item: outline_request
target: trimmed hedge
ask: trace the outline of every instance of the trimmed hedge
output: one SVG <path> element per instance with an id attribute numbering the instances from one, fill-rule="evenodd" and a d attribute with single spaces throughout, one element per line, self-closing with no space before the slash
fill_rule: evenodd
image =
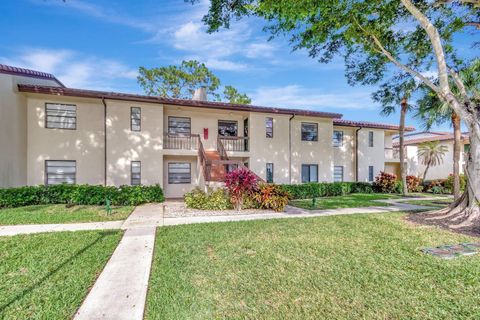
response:
<path id="1" fill-rule="evenodd" d="M 321 197 L 334 196 L 340 196 L 353 193 L 374 193 L 373 187 L 370 183 L 364 182 L 336 182 L 332 183 L 316 183 L 294 184 L 285 184 L 280 186 L 289 193 L 292 199 L 305 199 Z"/>
<path id="2" fill-rule="evenodd" d="M 45 204 L 62 204 L 85 205 L 104 205 L 107 198 L 110 200 L 111 205 L 138 205 L 143 203 L 156 202 L 164 202 L 164 197 L 162 189 L 159 185 L 145 186 L 124 186 L 116 187 L 112 186 L 90 185 L 65 185 L 39 186 L 29 186 L 14 188 L 0 189 L 0 208 Z"/>

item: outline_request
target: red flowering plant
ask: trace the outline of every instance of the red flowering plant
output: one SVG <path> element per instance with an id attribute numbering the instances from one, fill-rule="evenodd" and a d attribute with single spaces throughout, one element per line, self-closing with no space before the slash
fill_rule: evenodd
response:
<path id="1" fill-rule="evenodd" d="M 376 191 L 382 193 L 391 193 L 395 192 L 395 182 L 397 178 L 395 174 L 387 173 L 382 171 L 375 179 L 375 181 L 373 185 Z"/>
<path id="2" fill-rule="evenodd" d="M 258 179 L 256 175 L 251 171 L 247 168 L 241 167 L 232 171 L 227 174 L 225 180 L 225 184 L 230 196 L 230 200 L 237 210 L 241 210 L 242 206 L 244 202 L 245 198 L 254 196 L 258 189 Z"/>

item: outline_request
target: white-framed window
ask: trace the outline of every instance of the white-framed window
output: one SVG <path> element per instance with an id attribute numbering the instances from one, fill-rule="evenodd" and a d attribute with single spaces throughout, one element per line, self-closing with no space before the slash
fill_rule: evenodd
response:
<path id="1" fill-rule="evenodd" d="M 191 133 L 191 118 L 187 117 L 179 117 L 169 116 L 168 119 L 168 134 L 170 135 L 189 136 Z"/>
<path id="2" fill-rule="evenodd" d="M 139 107 L 131 107 L 131 131 L 135 131 L 137 132 L 141 131 L 141 108 Z"/>
<path id="3" fill-rule="evenodd" d="M 76 184 L 76 160 L 45 160 L 45 185 L 70 184 Z"/>
<path id="4" fill-rule="evenodd" d="M 342 131 L 335 130 L 334 132 L 333 130 L 333 146 L 336 147 L 342 147 L 343 145 L 343 136 L 344 132 Z"/>
<path id="5" fill-rule="evenodd" d="M 302 122 L 301 125 L 301 140 L 304 141 L 318 141 L 318 124 L 316 123 L 312 123 Z"/>
<path id="6" fill-rule="evenodd" d="M 131 161 L 131 185 L 141 185 L 141 161 Z"/>
<path id="7" fill-rule="evenodd" d="M 373 131 L 369 131 L 368 141 L 369 147 L 374 147 L 374 133 Z"/>
<path id="8" fill-rule="evenodd" d="M 171 184 L 190 184 L 191 182 L 191 163 L 187 162 L 177 162 L 173 163 L 168 163 L 168 183 Z"/>
<path id="9" fill-rule="evenodd" d="M 302 183 L 314 182 L 318 182 L 318 165 L 316 164 L 302 164 L 301 170 L 302 178 Z"/>
<path id="10" fill-rule="evenodd" d="M 343 182 L 344 180 L 344 167 L 342 166 L 334 166 L 333 179 L 334 182 Z"/>
<path id="11" fill-rule="evenodd" d="M 273 118 L 271 117 L 267 117 L 265 120 L 266 138 L 273 138 Z"/>
<path id="12" fill-rule="evenodd" d="M 77 117 L 76 110 L 76 105 L 69 104 L 47 103 L 45 105 L 45 128 L 54 129 L 64 129 L 75 130 L 76 128 Z"/>
<path id="13" fill-rule="evenodd" d="M 221 136 L 225 136 L 229 137 L 230 136 L 234 136 L 234 137 L 238 136 L 238 122 L 233 120 L 219 120 L 218 123 L 218 135 Z"/>
<path id="14" fill-rule="evenodd" d="M 266 182 L 269 183 L 273 183 L 274 177 L 274 164 L 272 163 L 266 163 Z"/>
<path id="15" fill-rule="evenodd" d="M 374 166 L 369 166 L 368 169 L 368 180 L 369 182 L 373 182 L 374 180 Z"/>

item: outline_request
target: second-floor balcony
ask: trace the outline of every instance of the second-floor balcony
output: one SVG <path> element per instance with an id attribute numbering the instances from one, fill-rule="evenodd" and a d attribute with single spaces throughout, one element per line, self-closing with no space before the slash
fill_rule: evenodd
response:
<path id="1" fill-rule="evenodd" d="M 399 161 L 400 157 L 400 148 L 398 147 L 388 147 L 390 148 L 385 148 L 385 160 L 390 161 Z"/>
<path id="2" fill-rule="evenodd" d="M 164 149 L 188 150 L 198 150 L 199 146 L 200 134 L 185 134 L 179 135 L 164 133 Z"/>
<path id="3" fill-rule="evenodd" d="M 218 138 L 218 142 L 216 143 L 223 145 L 223 147 L 226 151 L 241 152 L 245 152 L 249 151 L 249 138 L 247 137 L 231 136 L 219 136 Z"/>

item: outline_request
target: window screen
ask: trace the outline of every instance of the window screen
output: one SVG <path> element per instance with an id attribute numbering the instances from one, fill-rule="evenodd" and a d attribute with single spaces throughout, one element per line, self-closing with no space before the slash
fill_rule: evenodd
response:
<path id="1" fill-rule="evenodd" d="M 269 117 L 267 117 L 265 121 L 266 137 L 267 138 L 273 138 L 273 118 Z"/>
<path id="2" fill-rule="evenodd" d="M 131 185 L 140 185 L 141 183 L 141 162 L 139 161 L 131 161 Z"/>
<path id="3" fill-rule="evenodd" d="M 76 105 L 59 104 L 49 103 L 45 103 L 45 124 L 46 128 L 65 129 L 76 130 Z"/>
<path id="4" fill-rule="evenodd" d="M 373 182 L 374 180 L 374 168 L 373 166 L 369 166 L 368 179 L 369 182 Z"/>
<path id="5" fill-rule="evenodd" d="M 191 119 L 187 117 L 168 117 L 168 134 L 172 135 L 189 136 L 191 133 Z"/>
<path id="6" fill-rule="evenodd" d="M 373 147 L 374 145 L 374 133 L 373 131 L 369 131 L 369 147 Z"/>
<path id="7" fill-rule="evenodd" d="M 266 182 L 269 183 L 273 183 L 274 168 L 274 164 L 272 163 L 267 163 L 266 166 Z"/>
<path id="8" fill-rule="evenodd" d="M 318 165 L 307 164 L 303 164 L 305 165 L 302 165 L 302 183 L 314 182 L 318 182 Z"/>
<path id="9" fill-rule="evenodd" d="M 131 130 L 134 131 L 141 131 L 141 108 L 137 107 L 131 107 Z"/>
<path id="10" fill-rule="evenodd" d="M 62 160 L 46 160 L 45 163 L 46 181 L 46 185 L 69 184 L 76 184 L 76 161 Z"/>
<path id="11" fill-rule="evenodd" d="M 189 163 L 169 163 L 168 166 L 168 183 L 171 184 L 190 184 L 191 182 L 191 164 Z"/>
<path id="12" fill-rule="evenodd" d="M 302 141 L 318 141 L 318 124 L 314 123 L 301 123 L 301 137 Z"/>
<path id="13" fill-rule="evenodd" d="M 335 147 L 339 147 L 343 146 L 343 131 L 333 131 L 333 146 Z"/>
<path id="14" fill-rule="evenodd" d="M 334 170 L 333 177 L 334 182 L 343 182 L 344 178 L 344 167 L 342 166 L 334 166 Z"/>

